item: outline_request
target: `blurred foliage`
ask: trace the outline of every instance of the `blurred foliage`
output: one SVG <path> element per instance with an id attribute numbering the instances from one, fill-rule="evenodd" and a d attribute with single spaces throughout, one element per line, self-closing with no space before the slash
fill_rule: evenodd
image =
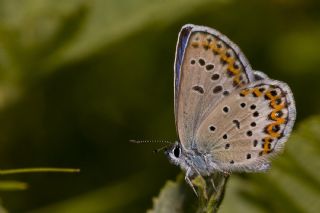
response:
<path id="1" fill-rule="evenodd" d="M 221 204 L 223 200 L 227 182 L 228 178 L 223 174 L 215 173 L 210 176 L 206 177 L 198 176 L 193 179 L 192 182 L 195 190 L 191 194 L 186 191 L 186 187 L 191 187 L 184 184 L 184 175 L 182 171 L 178 176 L 175 182 L 171 181 L 167 181 L 163 188 L 161 190 L 159 196 L 153 199 L 153 205 L 152 209 L 148 210 L 147 213 L 162 213 L 166 212 L 179 213 L 185 212 L 210 213 L 214 213 L 218 211 Z M 197 199 L 194 199 L 196 195 Z"/>
<path id="2" fill-rule="evenodd" d="M 153 198 L 153 207 L 152 209 L 147 211 L 147 213 L 160 213 L 167 212 L 178 213 L 182 213 L 183 211 L 183 205 L 185 201 L 186 194 L 185 189 L 183 184 L 184 178 L 183 180 L 183 175 L 179 175 L 176 181 L 176 182 L 171 181 L 167 181 L 165 185 L 161 190 L 159 197 L 155 198 Z"/>
<path id="3" fill-rule="evenodd" d="M 81 174 L 25 174 L 0 177 L 1 182 L 17 180 L 8 184 L 26 182 L 31 187 L 24 191 L 0 191 L 1 204 L 11 212 L 142 212 L 152 207 L 151 198 L 156 195 L 166 179 L 174 179 L 179 169 L 169 164 L 163 155 L 155 156 L 151 151 L 154 147 L 131 144 L 127 140 L 136 138 L 176 140 L 173 111 L 173 66 L 175 46 L 178 32 L 183 24 L 191 23 L 213 27 L 224 33 L 242 48 L 254 69 L 262 70 L 272 78 L 286 81 L 293 90 L 297 104 L 299 128 L 287 143 L 285 154 L 276 159 L 270 172 L 263 174 L 251 174 L 233 175 L 229 180 L 225 199 L 219 212 L 316 212 L 319 208 L 319 178 L 320 128 L 319 119 L 320 99 L 319 68 L 320 58 L 318 51 L 320 40 L 320 3 L 316 0 L 273 0 L 269 1 L 231 0 L 122 0 L 56 0 L 0 0 L 0 169 L 44 166 L 81 167 Z M 189 194 L 192 190 L 184 185 Z"/>
<path id="4" fill-rule="evenodd" d="M 27 189 L 28 185 L 26 183 L 17 181 L 0 181 L 0 190 L 23 190 Z"/>

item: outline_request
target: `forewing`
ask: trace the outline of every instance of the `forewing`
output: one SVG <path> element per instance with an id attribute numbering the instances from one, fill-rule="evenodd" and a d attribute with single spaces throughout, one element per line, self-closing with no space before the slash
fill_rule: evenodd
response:
<path id="1" fill-rule="evenodd" d="M 174 71 L 175 69 L 174 76 L 174 96 L 175 100 L 174 104 L 175 116 L 177 122 L 177 120 L 178 97 L 179 91 L 180 81 L 181 71 L 181 67 L 186 48 L 187 43 L 189 38 L 190 33 L 193 27 L 192 25 L 185 25 L 182 29 L 179 34 L 178 39 L 176 50 L 175 62 Z"/>
<path id="2" fill-rule="evenodd" d="M 222 100 L 210 113 L 200 126 L 196 136 L 198 150 L 208 156 L 211 162 L 216 167 L 224 171 L 261 171 L 267 169 L 268 162 L 270 157 L 277 154 L 282 150 L 287 139 L 291 132 L 296 116 L 295 104 L 291 90 L 285 83 L 268 79 L 264 79 L 250 84 L 232 92 L 229 97 Z"/>
<path id="3" fill-rule="evenodd" d="M 230 95 L 235 90 L 240 87 L 249 83 L 254 79 L 252 71 L 250 66 L 238 47 L 234 44 L 226 37 L 215 30 L 205 27 L 190 25 L 185 25 L 182 29 L 179 35 L 176 54 L 175 67 L 175 116 L 177 129 L 181 143 L 186 148 L 190 148 L 195 145 L 194 141 L 195 132 L 198 128 L 202 120 L 216 107 L 219 102 Z"/>

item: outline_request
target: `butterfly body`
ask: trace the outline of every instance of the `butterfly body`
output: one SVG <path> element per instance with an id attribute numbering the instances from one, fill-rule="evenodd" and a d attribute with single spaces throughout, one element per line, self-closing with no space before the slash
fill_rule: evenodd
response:
<path id="1" fill-rule="evenodd" d="M 199 174 L 203 176 L 207 176 L 213 173 L 215 167 L 214 167 L 211 162 L 211 165 L 207 164 L 206 159 L 206 155 L 203 153 L 198 153 L 196 149 L 188 149 L 190 150 L 185 149 L 179 145 L 181 143 L 177 142 L 172 146 L 173 147 L 165 152 L 165 153 L 173 164 L 182 167 L 180 168 L 189 173 L 188 174 L 187 176 L 191 176 L 195 174 Z M 180 151 L 175 151 L 178 150 Z"/>
<path id="2" fill-rule="evenodd" d="M 207 176 L 215 172 L 229 173 L 234 172 L 255 172 L 266 171 L 269 167 L 271 158 L 281 152 L 294 124 L 296 113 L 295 105 L 292 93 L 287 84 L 270 78 L 262 72 L 253 70 L 244 55 L 237 46 L 224 35 L 213 29 L 189 24 L 182 27 L 178 39 L 175 63 L 175 78 L 174 82 L 175 90 L 175 119 L 180 142 L 176 142 L 166 153 L 171 162 L 179 166 L 186 171 L 186 178 L 196 174 Z"/>

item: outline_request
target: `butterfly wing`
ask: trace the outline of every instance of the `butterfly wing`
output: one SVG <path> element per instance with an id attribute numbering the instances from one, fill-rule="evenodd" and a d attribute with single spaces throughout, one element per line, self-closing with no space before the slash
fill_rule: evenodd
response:
<path id="1" fill-rule="evenodd" d="M 295 104 L 291 90 L 285 83 L 269 79 L 264 75 L 265 79 L 251 83 L 232 92 L 229 96 L 224 99 L 211 111 L 206 119 L 201 124 L 197 132 L 196 137 L 198 150 L 202 153 L 206 153 L 209 157 L 213 167 L 221 169 L 223 171 L 261 171 L 267 169 L 268 162 L 270 157 L 279 153 L 282 149 L 292 129 L 296 116 Z"/>
<path id="2" fill-rule="evenodd" d="M 182 65 L 185 52 L 187 43 L 189 38 L 189 36 L 193 27 L 192 25 L 185 25 L 180 32 L 178 38 L 177 46 L 176 47 L 176 51 L 174 71 L 174 98 L 175 100 L 174 105 L 175 117 L 176 123 L 177 125 L 178 109 L 178 98 L 180 86 L 181 70 L 181 65 Z"/>
<path id="3" fill-rule="evenodd" d="M 254 76 L 251 67 L 242 53 L 239 48 L 226 37 L 217 31 L 213 29 L 205 27 L 192 25 L 186 25 L 181 28 L 176 49 L 175 68 L 175 116 L 177 129 L 181 143 L 186 148 L 190 148 L 195 146 L 195 134 L 200 125 L 201 121 L 215 108 L 220 101 L 231 94 L 238 88 L 254 80 Z"/>

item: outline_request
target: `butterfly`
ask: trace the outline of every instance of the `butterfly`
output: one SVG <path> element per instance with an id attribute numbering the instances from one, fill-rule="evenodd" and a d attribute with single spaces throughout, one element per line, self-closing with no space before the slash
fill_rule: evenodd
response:
<path id="1" fill-rule="evenodd" d="M 216 172 L 228 174 L 235 172 L 260 172 L 267 171 L 270 166 L 270 159 L 281 152 L 292 130 L 296 116 L 296 110 L 293 95 L 287 83 L 271 79 L 262 72 L 253 70 L 239 47 L 218 31 L 208 27 L 188 24 L 183 26 L 179 34 L 176 49 L 174 72 L 174 103 L 175 121 L 179 140 L 164 152 L 171 162 L 181 167 L 185 172 L 185 179 L 192 186 L 190 179 L 193 175 L 209 176 Z"/>

